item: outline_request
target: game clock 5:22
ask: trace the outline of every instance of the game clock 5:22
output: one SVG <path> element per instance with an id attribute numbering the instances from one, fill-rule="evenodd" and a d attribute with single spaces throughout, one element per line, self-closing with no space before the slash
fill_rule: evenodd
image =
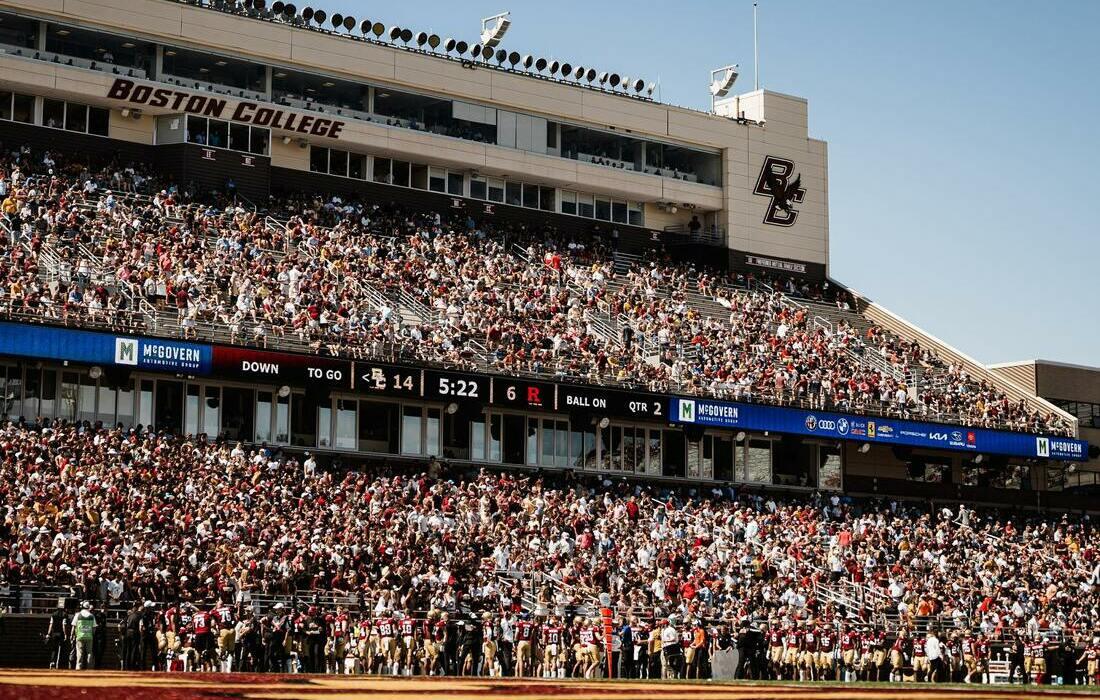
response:
<path id="1" fill-rule="evenodd" d="M 424 372 L 424 398 L 449 401 L 488 401 L 490 378 L 467 374 L 429 370 Z"/>

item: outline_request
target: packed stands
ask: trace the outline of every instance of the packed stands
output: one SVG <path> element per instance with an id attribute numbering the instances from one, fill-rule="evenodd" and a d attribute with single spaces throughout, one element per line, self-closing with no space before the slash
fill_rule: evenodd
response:
<path id="1" fill-rule="evenodd" d="M 93 171 L 24 149 L 6 155 L 0 165 L 4 184 L 5 280 L 0 309 L 13 316 L 76 325 L 101 326 L 355 357 L 398 357 L 427 362 L 770 403 L 1058 434 L 1073 432 L 1067 421 L 970 373 L 966 367 L 868 321 L 853 308 L 851 294 L 832 285 L 813 288 L 788 280 L 694 270 L 661 256 L 626 264 L 606 239 L 563 240 L 553 230 L 495 226 L 465 218 L 316 196 L 273 201 L 265 214 L 215 195 L 207 197 L 118 164 Z M 832 309 L 825 318 L 802 301 Z"/>
<path id="2" fill-rule="evenodd" d="M 1086 517 L 1034 518 L 889 501 L 857 501 L 838 495 L 781 496 L 719 488 L 705 491 L 559 476 L 453 471 L 434 461 L 425 472 L 388 465 L 349 471 L 321 471 L 313 458 L 211 440 L 61 422 L 45 425 L 7 423 L 0 431 L 0 490 L 4 511 L 0 589 L 15 612 L 32 605 L 35 590 L 50 590 L 115 611 L 149 607 L 159 615 L 155 628 L 203 651 L 207 642 L 192 640 L 198 614 L 229 608 L 273 622 L 301 600 L 303 635 L 310 617 L 329 615 L 322 627 L 331 638 L 335 617 L 350 610 L 370 626 L 409 620 L 479 620 L 499 633 L 503 610 L 511 622 L 586 619 L 595 613 L 595 596 L 606 591 L 620 620 L 679 629 L 758 629 L 803 635 L 807 630 L 884 634 L 933 629 L 960 642 L 964 631 L 993 639 L 1087 639 L 1097 628 L 1098 532 Z M 377 672 L 411 672 L 413 662 L 389 657 Z M 306 669 L 325 670 L 316 651 Z"/>

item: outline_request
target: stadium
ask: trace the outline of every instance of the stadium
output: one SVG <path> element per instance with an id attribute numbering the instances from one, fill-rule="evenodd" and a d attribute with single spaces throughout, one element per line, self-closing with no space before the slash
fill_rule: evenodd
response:
<path id="1" fill-rule="evenodd" d="M 830 276 L 827 142 L 810 137 L 807 100 L 761 88 L 740 93 L 736 65 L 712 71 L 709 112 L 662 103 L 648 81 L 507 48 L 508 13 L 487 18 L 472 42 L 276 0 L 0 0 L 0 491 L 5 512 L 0 547 L 0 694 L 17 698 L 123 693 L 128 697 L 305 697 L 354 694 L 650 696 L 933 695 L 952 684 L 985 685 L 981 698 L 1097 683 L 1100 666 L 1100 533 L 1092 523 L 1100 458 L 1100 369 L 1043 361 L 985 365 Z"/>

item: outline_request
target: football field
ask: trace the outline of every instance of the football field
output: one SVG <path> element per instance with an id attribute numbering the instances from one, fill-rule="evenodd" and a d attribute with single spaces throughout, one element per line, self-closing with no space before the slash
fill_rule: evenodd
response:
<path id="1" fill-rule="evenodd" d="M 610 681 L 450 678 L 390 678 L 384 677 L 239 674 L 171 674 L 104 671 L 1 670 L 0 675 L 0 698 L 38 699 L 53 698 L 99 698 L 153 700 L 227 698 L 287 700 L 375 698 L 384 700 L 423 697 L 457 700 L 512 699 L 519 700 L 552 696 L 572 700 L 599 700 L 641 698 L 660 700 L 740 700 L 796 698 L 807 700 L 873 700 L 943 698 L 993 699 L 1041 696 L 1047 698 L 1092 696 L 1091 689 L 960 686 L 935 686 L 908 684 L 805 684 L 789 683 Z"/>

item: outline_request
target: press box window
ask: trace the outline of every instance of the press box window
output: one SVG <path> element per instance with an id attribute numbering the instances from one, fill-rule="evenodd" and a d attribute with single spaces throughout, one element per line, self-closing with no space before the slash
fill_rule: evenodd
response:
<path id="1" fill-rule="evenodd" d="M 474 199 L 485 200 L 488 196 L 488 189 L 486 180 L 478 177 L 471 177 L 470 184 L 470 197 Z"/>
<path id="2" fill-rule="evenodd" d="M 570 191 L 561 191 L 561 213 L 565 214 L 576 215 L 577 213 L 577 193 Z"/>

